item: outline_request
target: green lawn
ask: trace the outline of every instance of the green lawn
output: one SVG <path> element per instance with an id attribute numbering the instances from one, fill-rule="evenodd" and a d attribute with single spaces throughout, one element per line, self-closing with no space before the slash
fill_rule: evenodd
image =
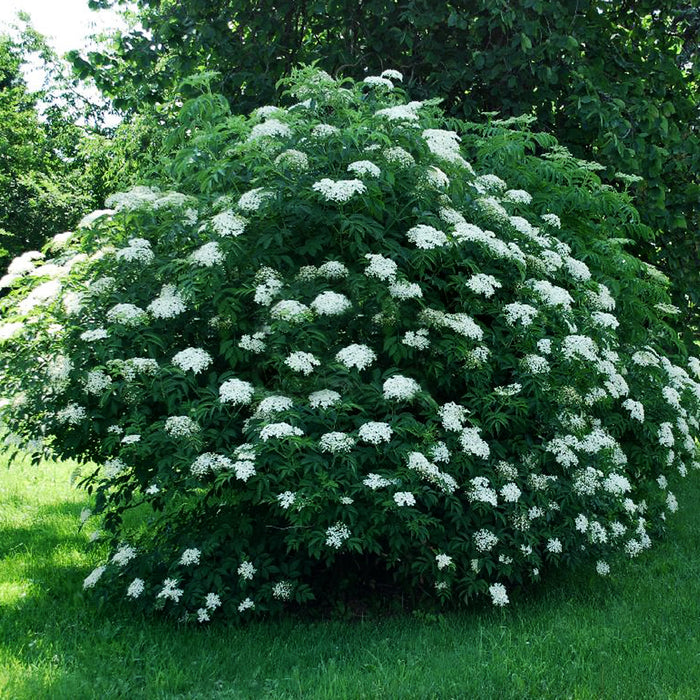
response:
<path id="1" fill-rule="evenodd" d="M 128 608 L 98 610 L 90 597 L 82 595 L 81 580 L 99 560 L 100 551 L 86 547 L 87 535 L 76 531 L 85 496 L 70 486 L 71 464 L 48 464 L 37 468 L 26 464 L 0 468 L 0 698 L 149 698 L 609 698 L 619 700 L 653 698 L 700 698 L 700 501 L 700 479 L 689 480 L 678 494 L 681 508 L 672 523 L 668 539 L 609 579 L 583 574 L 564 576 L 527 598 L 513 596 L 509 610 L 480 609 L 427 617 L 410 615 L 350 621 L 282 621 L 253 623 L 247 627 L 188 628 L 128 615 Z"/>

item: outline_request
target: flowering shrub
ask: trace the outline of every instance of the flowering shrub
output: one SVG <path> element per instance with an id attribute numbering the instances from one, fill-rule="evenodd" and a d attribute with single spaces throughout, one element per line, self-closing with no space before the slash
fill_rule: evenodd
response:
<path id="1" fill-rule="evenodd" d="M 112 543 L 111 557 L 83 583 L 143 606 L 204 622 L 221 615 L 242 617 L 388 580 L 419 597 L 468 601 L 478 596 L 506 606 L 511 589 L 539 577 L 550 566 L 586 563 L 605 575 L 619 552 L 632 558 L 648 547 L 677 503 L 669 484 L 699 465 L 696 441 L 700 411 L 700 360 L 687 356 L 663 318 L 672 312 L 663 275 L 626 253 L 623 235 L 640 226 L 627 196 L 600 185 L 592 164 L 575 160 L 550 137 L 528 132 L 523 119 L 477 125 L 445 121 L 435 102 L 407 102 L 395 71 L 355 84 L 306 68 L 294 74 L 288 94 L 300 101 L 289 108 L 259 108 L 248 119 L 229 117 L 223 100 L 208 94 L 186 103 L 161 188 L 141 187 L 112 197 L 71 235 L 52 242 L 45 254 L 28 253 L 14 261 L 3 283 L 11 287 L 0 332 L 5 423 L 35 448 L 95 462 L 83 475 Z"/>

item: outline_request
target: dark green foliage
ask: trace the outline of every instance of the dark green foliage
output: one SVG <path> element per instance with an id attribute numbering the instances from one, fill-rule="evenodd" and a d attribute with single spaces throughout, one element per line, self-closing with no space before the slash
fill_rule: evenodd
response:
<path id="1" fill-rule="evenodd" d="M 698 137 L 697 81 L 700 68 L 697 51 L 700 13 L 691 0 L 677 2 L 562 0 L 547 2 L 540 0 L 449 2 L 371 0 L 361 3 L 339 0 L 304 3 L 285 1 L 242 2 L 238 0 L 138 0 L 143 27 L 118 38 L 113 48 L 73 59 L 80 74 L 89 75 L 125 109 L 162 101 L 185 75 L 212 67 L 222 72 L 216 88 L 228 97 L 234 111 L 242 113 L 275 100 L 275 82 L 296 63 L 318 60 L 324 69 L 360 78 L 388 67 L 401 69 L 413 96 L 440 95 L 451 114 L 471 120 L 481 111 L 498 111 L 502 116 L 536 114 L 538 128 L 552 132 L 577 155 L 604 164 L 603 178 L 611 182 L 617 172 L 638 173 L 644 180 L 633 187 L 642 219 L 654 232 L 654 241 L 638 241 L 637 253 L 662 267 L 675 283 L 674 301 L 686 310 L 681 326 L 696 325 L 700 298 L 699 186 L 700 148 Z M 120 3 L 100 0 L 95 7 Z"/>

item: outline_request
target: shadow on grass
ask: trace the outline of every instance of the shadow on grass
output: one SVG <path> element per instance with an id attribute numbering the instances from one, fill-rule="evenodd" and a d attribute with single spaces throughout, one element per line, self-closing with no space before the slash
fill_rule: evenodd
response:
<path id="1" fill-rule="evenodd" d="M 506 612 L 481 602 L 467 610 L 374 615 L 358 619 L 315 619 L 311 616 L 254 622 L 244 627 L 220 624 L 205 628 L 133 615 L 127 605 L 104 604 L 82 589 L 83 578 L 99 561 L 99 548 L 93 550 L 76 530 L 81 505 L 69 503 L 35 507 L 33 523 L 0 527 L 0 585 L 27 586 L 0 606 L 0 659 L 8 675 L 0 696 L 11 698 L 162 698 L 409 697 L 460 697 L 469 690 L 471 697 L 566 697 L 567 688 L 589 688 L 574 697 L 631 697 L 636 683 L 649 685 L 641 697 L 687 697 L 675 672 L 700 659 L 697 628 L 700 570 L 697 533 L 700 527 L 700 510 L 692 506 L 700 497 L 700 487 L 688 484 L 682 500 L 686 507 L 669 526 L 669 536 L 637 560 L 625 563 L 619 574 L 605 580 L 587 571 L 548 571 L 545 583 L 511 596 L 511 606 Z M 598 678 L 596 664 L 614 675 Z M 403 694 L 402 687 L 413 688 L 416 694 Z M 700 682 L 697 671 L 689 683 Z"/>

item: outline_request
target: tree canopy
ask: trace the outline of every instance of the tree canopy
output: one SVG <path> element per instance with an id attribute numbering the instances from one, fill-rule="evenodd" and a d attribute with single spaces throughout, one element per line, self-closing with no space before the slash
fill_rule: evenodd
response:
<path id="1" fill-rule="evenodd" d="M 120 108 L 134 110 L 169 100 L 183 77 L 210 68 L 221 72 L 221 80 L 213 86 L 227 97 L 235 113 L 243 113 L 275 99 L 275 84 L 295 63 L 318 61 L 321 68 L 359 78 L 387 67 L 400 67 L 414 96 L 440 95 L 449 114 L 471 120 L 480 112 L 498 112 L 502 117 L 535 114 L 538 128 L 552 132 L 578 156 L 601 162 L 603 179 L 611 183 L 618 172 L 639 174 L 643 180 L 630 183 L 643 219 L 653 231 L 653 240 L 638 241 L 638 252 L 647 260 L 659 263 L 676 284 L 675 302 L 686 311 L 682 321 L 696 320 L 700 296 L 699 181 L 698 90 L 700 11 L 691 0 L 677 2 L 540 0 L 447 2 L 376 0 L 360 3 L 338 0 L 312 2 L 215 0 L 138 0 L 138 24 L 99 51 L 72 57 L 78 73 L 93 78 Z M 118 5 L 122 0 L 93 0 L 93 7 Z"/>

